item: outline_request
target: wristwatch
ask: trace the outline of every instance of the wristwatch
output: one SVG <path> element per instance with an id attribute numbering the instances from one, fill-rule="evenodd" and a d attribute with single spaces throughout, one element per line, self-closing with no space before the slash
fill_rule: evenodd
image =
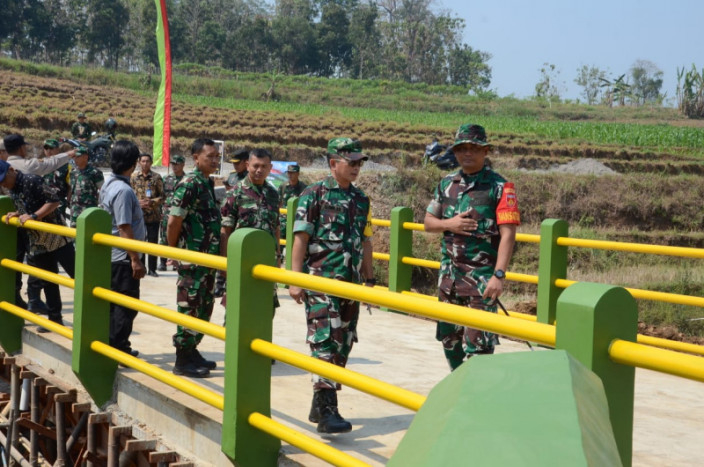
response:
<path id="1" fill-rule="evenodd" d="M 38 215 L 37 217 L 36 213 L 32 213 L 31 215 L 30 213 L 30 217 L 33 219 L 31 220 L 36 220 L 38 219 Z"/>
<path id="2" fill-rule="evenodd" d="M 494 272 L 494 276 L 498 278 L 499 279 L 505 279 L 506 275 L 505 271 L 504 271 L 500 269 L 496 269 Z"/>

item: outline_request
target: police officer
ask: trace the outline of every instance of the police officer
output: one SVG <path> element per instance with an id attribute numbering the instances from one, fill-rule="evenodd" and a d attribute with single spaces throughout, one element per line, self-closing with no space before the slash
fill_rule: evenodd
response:
<path id="1" fill-rule="evenodd" d="M 90 139 L 92 132 L 92 127 L 87 122 L 85 113 L 81 112 L 77 116 L 78 121 L 73 123 L 71 130 L 72 135 L 74 139 L 81 141 L 86 141 Z"/>
<path id="2" fill-rule="evenodd" d="M 159 245 L 168 245 L 166 234 L 168 219 L 168 212 L 171 202 L 171 198 L 176 187 L 185 175 L 184 168 L 185 164 L 185 160 L 184 156 L 178 155 L 173 155 L 170 159 L 170 163 L 173 173 L 166 176 L 163 180 L 164 195 L 166 200 L 162 207 L 162 219 L 160 228 L 159 241 Z M 166 271 L 166 258 L 160 258 L 158 271 Z"/>
<path id="3" fill-rule="evenodd" d="M 220 156 L 215 142 L 210 139 L 197 139 L 192 145 L 191 151 L 193 156 L 195 167 L 194 171 L 185 176 L 177 186 L 172 196 L 167 227 L 167 238 L 169 246 L 217 255 L 220 253 L 221 214 L 214 194 L 214 184 L 209 176 L 219 169 Z M 208 321 L 210 320 L 214 304 L 213 292 L 214 282 L 214 270 L 203 266 L 182 263 L 177 265 L 178 274 L 177 287 L 177 307 L 179 312 Z M 204 334 L 179 326 L 173 337 L 173 343 L 176 348 L 176 362 L 173 370 L 174 374 L 192 377 L 207 377 L 216 366 L 216 362 L 207 360 L 196 349 Z"/>
<path id="4" fill-rule="evenodd" d="M 89 208 L 98 206 L 99 198 L 99 193 L 104 181 L 104 177 L 102 172 L 94 167 L 89 162 L 89 153 L 86 148 L 81 147 L 76 150 L 75 162 L 76 168 L 70 172 L 70 193 L 69 202 L 71 211 L 70 226 L 76 227 L 78 216 L 85 210 Z"/>
<path id="5" fill-rule="evenodd" d="M 439 183 L 427 208 L 424 223 L 426 232 L 442 233 L 442 257 L 438 290 L 440 301 L 496 313 L 496 300 L 502 294 L 506 271 L 512 254 L 517 226 L 521 222 L 514 185 L 486 166 L 485 159 L 492 146 L 488 143 L 484 127 L 474 124 L 466 124 L 459 127 L 452 148 L 461 169 L 444 177 Z M 444 322 L 438 322 L 436 336 L 442 343 L 445 355 L 451 370 L 456 369 L 464 360 L 478 354 L 492 354 L 498 341 L 497 336 L 491 333 Z"/>
<path id="6" fill-rule="evenodd" d="M 292 270 L 301 273 L 305 263 L 313 275 L 355 283 L 365 282 L 368 286 L 373 286 L 370 200 L 362 190 L 353 185 L 367 156 L 362 153 L 362 146 L 358 141 L 345 137 L 330 139 L 327 150 L 327 159 L 331 172 L 330 176 L 308 187 L 300 196 L 294 228 L 294 241 L 292 253 Z M 357 341 L 357 323 L 359 315 L 359 302 L 314 292 L 291 286 L 288 292 L 297 303 L 305 303 L 307 322 L 307 340 L 313 357 L 342 367 L 346 365 L 353 343 Z M 323 433 L 340 433 L 349 432 L 353 426 L 338 413 L 337 390 L 341 389 L 338 383 L 314 374 L 314 394 L 309 420 L 317 424 L 317 431 Z"/>

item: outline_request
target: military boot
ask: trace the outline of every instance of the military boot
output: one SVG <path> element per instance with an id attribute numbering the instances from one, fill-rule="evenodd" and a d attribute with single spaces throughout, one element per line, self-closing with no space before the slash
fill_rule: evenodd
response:
<path id="1" fill-rule="evenodd" d="M 322 433 L 346 433 L 351 431 L 352 425 L 339 414 L 337 404 L 337 391 L 333 389 L 323 389 L 318 391 L 320 400 L 319 407 L 319 412 L 320 416 L 317 428 L 317 432 Z"/>
<path id="2" fill-rule="evenodd" d="M 206 368 L 209 370 L 214 370 L 217 366 L 217 362 L 205 359 L 196 348 L 193 349 L 194 355 L 194 359 L 195 363 L 202 367 Z"/>
<path id="3" fill-rule="evenodd" d="M 323 404 L 322 399 L 321 390 L 316 390 L 318 391 L 314 391 L 311 408 L 309 415 L 309 421 L 315 423 L 319 423 L 321 416 L 321 411 Z"/>
<path id="4" fill-rule="evenodd" d="M 173 374 L 196 378 L 201 378 L 208 377 L 210 373 L 209 369 L 197 363 L 194 357 L 194 349 L 190 349 L 176 348 L 176 362 L 173 369 Z"/>

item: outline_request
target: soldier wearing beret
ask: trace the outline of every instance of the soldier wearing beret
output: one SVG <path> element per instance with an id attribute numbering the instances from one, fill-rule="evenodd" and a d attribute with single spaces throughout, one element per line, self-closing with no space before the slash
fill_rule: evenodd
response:
<path id="1" fill-rule="evenodd" d="M 359 141 L 344 137 L 330 139 L 327 150 L 327 159 L 331 172 L 330 176 L 306 188 L 300 197 L 295 219 L 292 253 L 292 271 L 303 272 L 305 264 L 312 275 L 359 284 L 374 285 L 372 265 L 371 220 L 370 200 L 363 191 L 354 185 L 363 164 L 368 158 L 363 152 Z M 357 325 L 359 314 L 359 302 L 306 290 L 291 285 L 288 292 L 297 303 L 305 303 L 307 322 L 307 340 L 313 357 L 345 368 L 352 346 L 357 340 Z M 321 433 L 348 433 L 353 427 L 338 412 L 337 392 L 340 388 L 339 383 L 315 374 L 313 380 L 314 393 L 309 420 L 317 424 L 317 431 Z"/>
<path id="2" fill-rule="evenodd" d="M 506 273 L 515 241 L 516 229 L 520 222 L 520 215 L 514 186 L 486 165 L 485 160 L 491 146 L 488 142 L 484 128 L 474 124 L 466 124 L 459 127 L 452 148 L 461 169 L 444 177 L 439 183 L 427 208 L 424 223 L 426 232 L 442 233 L 442 257 L 438 290 L 440 301 L 496 313 L 496 301 L 502 292 Z M 495 334 L 449 323 L 437 322 L 436 338 L 442 342 L 445 356 L 452 371 L 466 359 L 478 354 L 492 354 L 499 339 Z"/>

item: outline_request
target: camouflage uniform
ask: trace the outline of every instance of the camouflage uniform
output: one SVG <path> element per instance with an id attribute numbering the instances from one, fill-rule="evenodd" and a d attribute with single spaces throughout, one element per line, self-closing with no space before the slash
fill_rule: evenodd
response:
<path id="1" fill-rule="evenodd" d="M 68 199 L 70 184 L 70 177 L 75 169 L 69 164 L 65 164 L 56 170 L 44 176 L 44 181 L 51 186 L 57 188 L 60 200 L 60 204 L 56 211 L 63 217 L 66 216 L 67 209 L 69 208 L 70 202 Z"/>
<path id="2" fill-rule="evenodd" d="M 458 235 L 448 231 L 443 232 L 442 247 L 442 257 L 438 289 L 440 301 L 496 313 L 496 305 L 482 298 L 486 283 L 493 275 L 500 241 L 499 228 L 497 222 L 497 208 L 506 188 L 511 187 L 501 176 L 485 166 L 482 170 L 475 174 L 469 175 L 459 171 L 447 175 L 440 181 L 426 211 L 439 219 L 447 219 L 474 208 L 477 213 L 473 216 L 478 222 L 477 230 L 470 235 Z M 498 338 L 495 334 L 438 321 L 436 338 L 443 343 L 445 355 L 452 369 L 460 365 L 466 355 L 493 353 Z"/>
<path id="3" fill-rule="evenodd" d="M 220 255 L 220 239 L 221 215 L 215 198 L 213 182 L 196 169 L 191 173 L 186 175 L 176 188 L 172 196 L 169 215 L 183 217 L 183 223 L 177 246 L 183 249 L 216 255 Z M 214 270 L 206 267 L 190 264 L 180 264 L 178 268 L 177 293 L 177 306 L 180 313 L 209 321 L 214 305 L 213 295 L 214 279 Z M 203 337 L 201 333 L 179 326 L 173 337 L 174 346 L 180 349 L 191 349 L 196 347 Z"/>
<path id="4" fill-rule="evenodd" d="M 90 139 L 92 133 L 92 129 L 89 123 L 81 123 L 79 120 L 73 123 L 71 128 L 71 132 L 74 139 L 82 138 L 86 139 Z"/>
<path id="5" fill-rule="evenodd" d="M 184 178 L 185 174 L 179 177 L 172 174 L 167 176 L 163 180 L 163 186 L 165 202 L 162 206 L 162 216 L 159 240 L 159 244 L 164 245 L 168 245 L 166 234 L 169 211 L 172 199 L 171 198 L 179 182 Z"/>
<path id="6" fill-rule="evenodd" d="M 248 177 L 238 184 L 234 189 L 229 191 L 222 203 L 221 211 L 222 219 L 222 227 L 227 227 L 236 230 L 240 228 L 254 228 L 267 231 L 276 241 L 279 224 L 278 212 L 279 198 L 276 188 L 267 181 L 260 186 L 254 185 Z M 276 287 L 274 283 L 274 308 L 279 306 L 278 298 L 276 292 Z M 222 305 L 226 305 L 226 299 L 224 295 Z M 275 252 L 278 251 L 278 245 L 275 245 Z"/>
<path id="7" fill-rule="evenodd" d="M 293 232 L 304 232 L 310 235 L 306 263 L 312 275 L 356 283 L 361 283 L 361 268 L 363 256 L 363 241 L 371 236 L 370 217 L 370 201 L 363 191 L 353 185 L 347 190 L 341 189 L 334 177 L 330 176 L 310 186 L 301 194 Z M 305 291 L 305 305 L 307 317 L 307 338 L 313 357 L 344 367 L 357 336 L 356 328 L 359 315 L 359 302 L 310 291 Z M 327 389 L 340 389 L 338 383 L 314 374 L 314 390 Z"/>
<path id="8" fill-rule="evenodd" d="M 225 183 L 230 189 L 234 189 L 237 184 L 247 177 L 248 173 L 248 170 L 244 170 L 243 172 L 239 173 L 235 171 L 231 172 L 227 179 Z"/>
<path id="9" fill-rule="evenodd" d="M 99 195 L 99 191 L 104 181 L 104 177 L 101 171 L 90 165 L 83 170 L 74 167 L 70 174 L 71 196 L 70 200 L 71 216 L 70 223 L 71 227 L 75 227 L 79 216 L 85 209 L 98 206 Z"/>
<path id="10" fill-rule="evenodd" d="M 280 201 L 283 208 L 287 207 L 288 200 L 293 197 L 300 197 L 301 194 L 307 186 L 305 183 L 299 181 L 294 187 L 288 183 L 282 183 L 278 190 Z M 287 215 L 282 214 L 280 217 L 280 237 L 285 239 L 286 233 Z"/>

